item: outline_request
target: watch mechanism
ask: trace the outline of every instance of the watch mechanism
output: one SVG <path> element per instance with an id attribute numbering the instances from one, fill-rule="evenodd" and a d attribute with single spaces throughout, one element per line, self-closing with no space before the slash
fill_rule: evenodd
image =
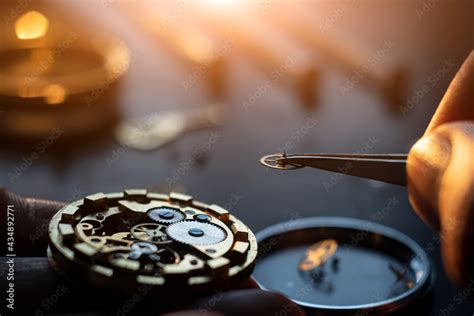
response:
<path id="1" fill-rule="evenodd" d="M 70 281 L 78 281 L 117 292 L 130 292 L 142 285 L 150 285 L 154 290 L 169 294 L 179 291 L 200 292 L 235 285 L 249 277 L 252 271 L 257 253 L 257 243 L 254 235 L 249 228 L 223 208 L 195 201 L 189 196 L 176 193 L 165 194 L 149 193 L 144 190 L 127 190 L 122 193 L 103 194 L 99 193 L 85 197 L 62 208 L 51 220 L 49 229 L 50 243 L 47 255 L 53 268 Z"/>

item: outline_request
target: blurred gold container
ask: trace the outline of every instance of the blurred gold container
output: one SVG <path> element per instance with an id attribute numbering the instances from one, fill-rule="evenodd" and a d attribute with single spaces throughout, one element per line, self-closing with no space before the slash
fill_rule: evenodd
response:
<path id="1" fill-rule="evenodd" d="M 119 119 L 117 96 L 118 79 L 127 71 L 130 61 L 130 53 L 126 45 L 112 34 L 88 30 L 73 23 L 68 24 L 44 12 L 32 10 L 18 15 L 15 19 L 5 19 L 0 27 L 0 137 L 18 140 L 33 140 L 43 138 L 58 130 L 65 136 L 77 136 L 93 133 L 105 128 Z"/>

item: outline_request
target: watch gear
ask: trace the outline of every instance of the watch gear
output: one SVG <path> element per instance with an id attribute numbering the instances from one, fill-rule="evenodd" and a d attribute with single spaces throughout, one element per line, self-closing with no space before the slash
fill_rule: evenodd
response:
<path id="1" fill-rule="evenodd" d="M 185 215 L 182 212 L 172 208 L 166 207 L 157 207 L 159 208 L 154 208 L 148 211 L 147 214 L 150 219 L 156 222 L 164 224 L 169 224 L 181 221 L 185 219 Z"/>
<path id="2" fill-rule="evenodd" d="M 165 231 L 166 228 L 167 227 L 159 224 L 149 223 L 143 223 L 133 226 L 130 231 L 130 232 L 133 237 L 138 240 L 143 241 L 155 243 L 167 243 L 171 242 L 171 241 Z"/>
<path id="3" fill-rule="evenodd" d="M 178 193 L 162 194 L 148 192 L 144 190 L 127 190 L 123 192 L 106 194 L 100 193 L 88 196 L 65 206 L 52 217 L 49 228 L 50 243 L 48 249 L 48 258 L 52 267 L 64 277 L 80 286 L 84 284 L 116 294 L 134 294 L 142 285 L 150 286 L 150 290 L 161 296 L 182 296 L 209 293 L 218 289 L 226 289 L 241 282 L 250 276 L 256 259 L 257 251 L 257 243 L 254 235 L 247 226 L 224 209 L 216 205 L 195 201 L 192 197 Z"/>
<path id="4" fill-rule="evenodd" d="M 144 261 L 148 261 L 153 263 L 161 267 L 165 264 L 176 263 L 180 262 L 180 257 L 178 253 L 170 248 L 166 246 L 162 245 L 157 245 L 146 242 L 137 242 L 132 245 L 130 250 L 123 251 L 117 251 L 112 253 L 110 258 L 111 260 L 122 259 L 130 259 Z M 149 269 L 150 265 L 148 265 L 148 271 Z"/>
<path id="5" fill-rule="evenodd" d="M 173 224 L 169 226 L 166 230 L 166 232 L 170 238 L 176 241 L 184 244 L 193 245 L 209 245 L 216 244 L 222 242 L 226 238 L 226 234 L 224 230 L 216 225 L 197 221 L 192 220 L 188 221 L 184 221 Z"/>

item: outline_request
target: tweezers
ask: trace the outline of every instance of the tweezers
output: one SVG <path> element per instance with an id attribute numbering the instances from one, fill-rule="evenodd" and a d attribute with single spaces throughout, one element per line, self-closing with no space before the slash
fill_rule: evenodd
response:
<path id="1" fill-rule="evenodd" d="M 279 153 L 265 156 L 260 159 L 261 164 L 267 167 L 280 170 L 290 170 L 310 167 L 334 172 L 376 180 L 388 183 L 406 186 L 406 170 L 407 154 L 293 154 Z"/>

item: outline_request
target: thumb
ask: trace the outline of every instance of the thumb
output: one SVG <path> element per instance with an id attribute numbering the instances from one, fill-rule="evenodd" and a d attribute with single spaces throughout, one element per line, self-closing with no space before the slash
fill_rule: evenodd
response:
<path id="1" fill-rule="evenodd" d="M 410 202 L 419 216 L 441 233 L 441 242 L 445 269 L 452 280 L 459 285 L 465 285 L 469 282 L 469 278 L 474 278 L 474 259 L 470 254 L 474 248 L 474 232 L 472 228 L 474 224 L 474 123 L 469 121 L 460 121 L 452 123 L 444 124 L 430 132 L 416 143 L 409 153 L 407 167 L 408 190 Z"/>

